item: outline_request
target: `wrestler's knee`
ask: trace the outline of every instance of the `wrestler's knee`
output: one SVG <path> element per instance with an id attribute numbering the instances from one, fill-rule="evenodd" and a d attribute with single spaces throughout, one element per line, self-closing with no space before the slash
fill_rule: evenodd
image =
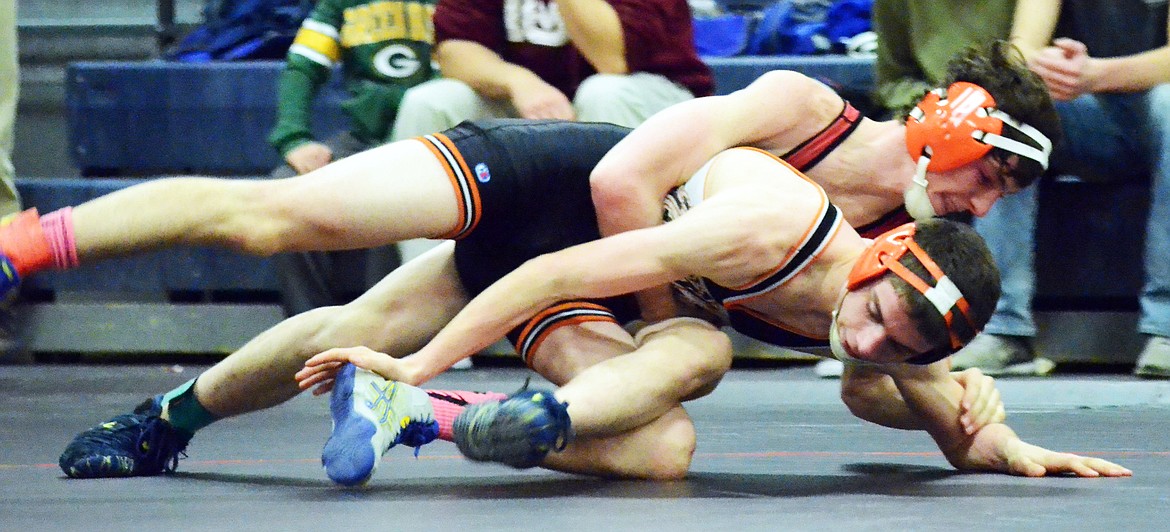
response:
<path id="1" fill-rule="evenodd" d="M 674 389 L 680 391 L 682 397 L 690 399 L 708 394 L 732 366 L 733 348 L 729 337 L 720 330 L 700 319 L 683 317 L 666 320 L 646 327 L 639 331 L 634 340 L 640 349 L 652 347 L 668 354 L 670 361 L 669 371 L 674 382 Z"/>
<path id="2" fill-rule="evenodd" d="M 678 480 L 684 478 L 688 473 L 696 447 L 696 435 L 694 426 L 688 416 L 678 416 L 666 423 L 660 438 L 656 440 L 647 453 L 648 459 L 646 474 L 647 478 L 655 480 Z"/>

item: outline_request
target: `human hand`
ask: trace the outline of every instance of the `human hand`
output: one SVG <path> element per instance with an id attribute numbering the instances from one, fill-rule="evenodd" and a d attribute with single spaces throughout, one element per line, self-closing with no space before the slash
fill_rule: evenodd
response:
<path id="1" fill-rule="evenodd" d="M 1060 38 L 1053 41 L 1053 45 L 1043 49 L 1028 59 L 1028 67 L 1043 79 L 1053 99 L 1065 101 L 1074 99 L 1084 94 L 1092 92 L 1093 77 L 1091 65 L 1092 58 L 1088 54 L 1086 45 L 1073 39 Z"/>
<path id="2" fill-rule="evenodd" d="M 1082 456 L 1069 453 L 1056 452 L 1024 442 L 1018 438 L 1010 428 L 1002 424 L 992 424 L 977 432 L 968 452 L 971 469 L 991 469 L 1015 475 L 1034 477 L 1069 474 L 1081 477 L 1115 477 L 1132 476 L 1131 470 L 1103 459 Z"/>
<path id="3" fill-rule="evenodd" d="M 574 120 L 575 114 L 570 101 L 566 95 L 556 88 L 540 79 L 513 86 L 511 92 L 511 101 L 521 118 L 530 119 L 551 119 Z"/>
<path id="4" fill-rule="evenodd" d="M 291 150 L 285 154 L 285 161 L 295 170 L 300 174 L 304 174 L 320 168 L 330 163 L 333 156 L 332 150 L 327 146 L 318 142 L 307 142 Z"/>
<path id="5" fill-rule="evenodd" d="M 363 346 L 356 347 L 334 348 L 315 355 L 305 362 L 305 366 L 294 375 L 299 387 L 302 391 L 313 388 L 313 395 L 321 395 L 331 391 L 337 373 L 345 364 L 351 363 L 358 367 L 377 373 L 384 378 L 412 385 L 419 385 L 410 364 L 402 360 L 396 359 L 387 354 L 375 351 Z"/>
<path id="6" fill-rule="evenodd" d="M 965 389 L 960 403 L 960 421 L 966 434 L 970 435 L 974 434 L 984 427 L 994 423 L 1002 423 L 1006 418 L 1006 414 L 999 390 L 996 388 L 994 378 L 983 374 L 978 368 L 971 368 L 962 371 L 951 372 L 952 377 Z"/>

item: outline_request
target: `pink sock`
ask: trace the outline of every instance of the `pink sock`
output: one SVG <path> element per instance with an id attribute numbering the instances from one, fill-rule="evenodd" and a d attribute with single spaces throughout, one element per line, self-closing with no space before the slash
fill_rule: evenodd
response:
<path id="1" fill-rule="evenodd" d="M 455 419 L 467 406 L 494 400 L 502 401 L 508 397 L 506 394 L 494 392 L 479 392 L 448 390 L 426 390 L 430 396 L 434 411 L 435 418 L 439 425 L 439 438 L 446 441 L 453 441 L 453 424 Z"/>
<path id="2" fill-rule="evenodd" d="M 58 269 L 69 269 L 79 266 L 75 241 L 71 206 L 40 216 L 40 224 L 45 237 L 48 242 L 54 265 Z"/>

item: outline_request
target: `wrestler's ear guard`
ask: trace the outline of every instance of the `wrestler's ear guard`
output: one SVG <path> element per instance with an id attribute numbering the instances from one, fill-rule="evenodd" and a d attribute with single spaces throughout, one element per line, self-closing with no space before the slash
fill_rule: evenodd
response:
<path id="1" fill-rule="evenodd" d="M 906 121 L 906 143 L 909 154 L 918 162 L 913 186 L 927 187 L 926 171 L 940 172 L 952 170 L 979 160 L 995 147 L 1036 161 L 1046 170 L 1053 143 L 1042 133 L 1031 126 L 1016 120 L 1006 113 L 995 108 L 995 100 L 984 88 L 970 82 L 957 82 L 944 89 L 938 88 L 928 93 L 910 113 Z M 1004 125 L 1017 129 L 1037 144 L 1039 148 L 1002 136 Z"/>
<path id="2" fill-rule="evenodd" d="M 915 223 L 908 223 L 880 235 L 861 256 L 849 275 L 847 289 L 852 290 L 883 275 L 888 271 L 893 273 L 923 294 L 944 319 L 950 336 L 951 353 L 964 345 L 953 326 L 956 313 L 962 316 L 972 329 L 977 329 L 971 317 L 968 303 L 961 291 L 945 274 L 941 269 L 913 239 L 916 228 Z M 913 254 L 936 281 L 933 287 L 898 261 L 908 251 Z M 927 364 L 943 358 L 932 352 L 911 359 L 906 362 L 920 364 Z"/>

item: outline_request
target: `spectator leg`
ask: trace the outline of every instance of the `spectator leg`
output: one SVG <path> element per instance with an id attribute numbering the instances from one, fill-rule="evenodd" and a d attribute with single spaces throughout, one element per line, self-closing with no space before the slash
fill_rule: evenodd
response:
<path id="1" fill-rule="evenodd" d="M 574 104 L 579 120 L 593 122 L 607 122 L 629 127 L 635 127 L 657 112 L 670 106 L 693 98 L 692 94 L 685 88 L 660 75 L 645 73 L 636 73 L 629 75 L 618 75 L 596 74 L 586 79 L 579 87 L 574 99 Z"/>
<path id="2" fill-rule="evenodd" d="M 1149 127 L 1146 137 L 1150 143 L 1149 150 L 1151 157 L 1151 201 L 1147 229 L 1145 251 L 1145 282 L 1141 296 L 1141 318 L 1139 322 L 1139 331 L 1146 334 L 1170 337 L 1170 259 L 1170 83 L 1156 86 L 1147 96 Z"/>
<path id="3" fill-rule="evenodd" d="M 394 141 L 442 131 L 456 125 L 465 120 L 515 116 L 515 112 L 509 103 L 483 98 L 465 83 L 451 79 L 442 78 L 429 81 L 407 90 L 401 102 L 390 139 Z"/>

